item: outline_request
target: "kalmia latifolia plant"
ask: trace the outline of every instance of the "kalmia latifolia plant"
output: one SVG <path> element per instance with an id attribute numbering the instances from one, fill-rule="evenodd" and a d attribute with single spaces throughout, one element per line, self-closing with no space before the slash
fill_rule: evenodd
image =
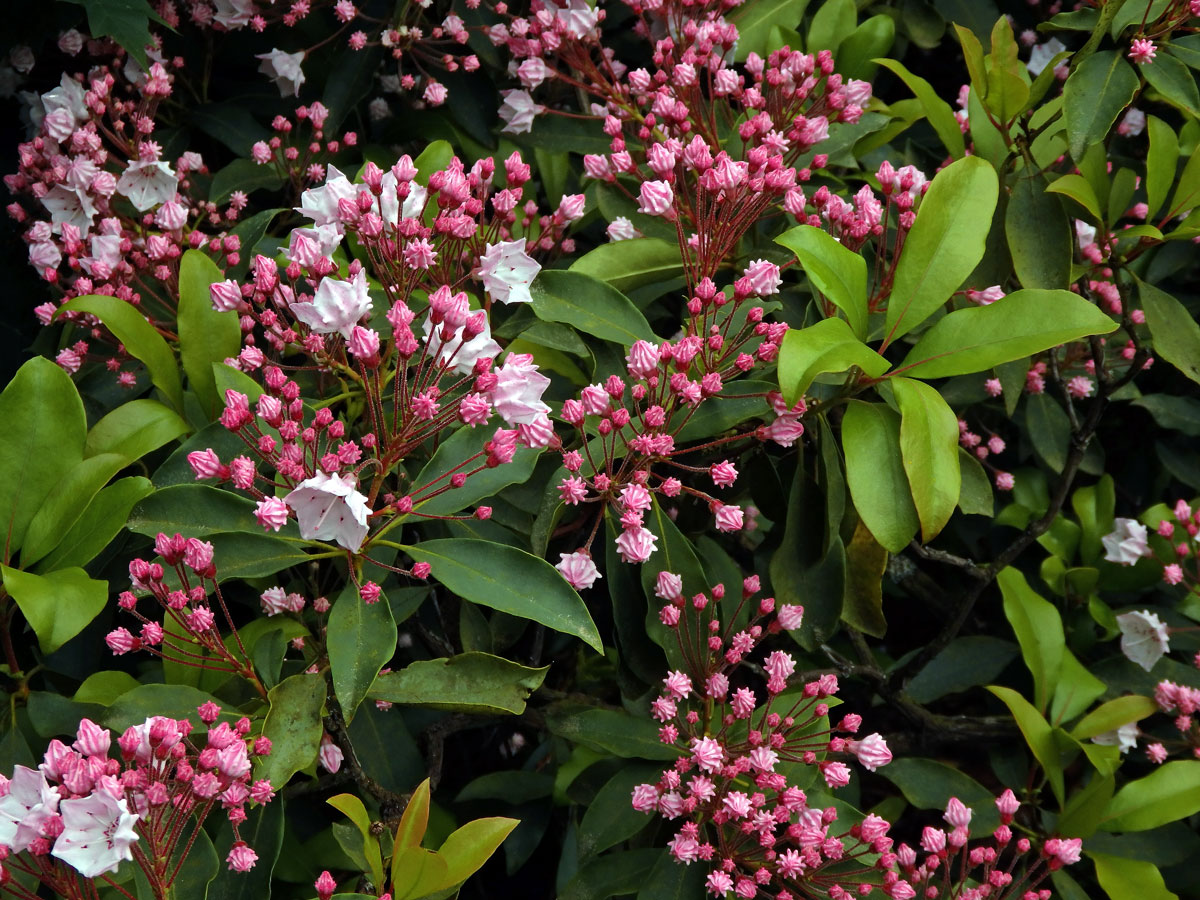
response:
<path id="1" fill-rule="evenodd" d="M 84 900 L 563 898 L 1046 900 L 1195 898 L 1200 798 L 1200 478 L 1193 459 L 1200 418 L 1195 246 L 1200 237 L 1200 2 L 804 2 L 377 0 L 66 0 L 30 5 L 0 40 L 0 99 L 9 104 L 10 330 L 24 354 L 0 394 L 1 523 L 0 897 Z"/>

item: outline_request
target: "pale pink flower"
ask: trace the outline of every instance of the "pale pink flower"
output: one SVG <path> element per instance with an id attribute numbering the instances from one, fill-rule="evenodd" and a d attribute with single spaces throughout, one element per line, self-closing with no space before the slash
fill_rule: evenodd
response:
<path id="1" fill-rule="evenodd" d="M 728 504 L 722 504 L 715 510 L 715 523 L 718 530 L 724 532 L 731 532 L 740 530 L 744 523 L 744 510 L 739 506 Z"/>
<path id="2" fill-rule="evenodd" d="M 508 133 L 518 134 L 529 132 L 532 127 L 535 117 L 544 111 L 545 107 L 534 102 L 529 93 L 524 90 L 508 90 L 500 92 L 503 100 L 499 112 L 500 117 L 505 124 L 501 131 Z"/>
<path id="3" fill-rule="evenodd" d="M 356 195 L 356 187 L 335 166 L 330 165 L 327 170 L 325 183 L 321 187 L 305 190 L 301 196 L 301 205 L 295 208 L 296 211 L 313 220 L 317 226 L 333 225 L 340 235 L 342 227 L 338 212 L 338 201 L 344 199 L 352 202 Z M 324 238 L 319 234 L 313 236 L 320 244 Z"/>
<path id="4" fill-rule="evenodd" d="M 59 807 L 64 829 L 55 842 L 51 854 L 74 868 L 85 878 L 93 878 L 117 869 L 121 861 L 132 859 L 132 845 L 140 839 L 134 827 L 140 817 L 128 811 L 125 803 L 102 791 L 96 791 L 88 796 L 61 801 Z"/>
<path id="5" fill-rule="evenodd" d="M 1120 645 L 1122 653 L 1133 662 L 1148 672 L 1169 650 L 1169 632 L 1167 627 L 1154 613 L 1145 610 L 1125 613 L 1115 618 L 1122 634 Z"/>
<path id="6" fill-rule="evenodd" d="M 8 847 L 15 852 L 23 852 L 38 837 L 43 823 L 54 816 L 59 807 L 59 790 L 48 783 L 42 772 L 17 765 L 7 787 L 7 792 L 0 800 L 0 844 Z"/>
<path id="7" fill-rule="evenodd" d="M 501 352 L 501 348 L 492 338 L 486 318 L 483 319 L 483 330 L 471 338 L 464 341 L 466 325 L 454 329 L 448 340 L 442 341 L 443 327 L 434 325 L 428 317 L 423 326 L 430 353 L 437 355 L 443 364 L 449 364 L 452 370 L 462 375 L 469 375 L 473 371 L 476 361 L 481 358 L 496 358 Z"/>
<path id="8" fill-rule="evenodd" d="M 281 96 L 298 96 L 300 86 L 306 81 L 301 66 L 306 54 L 302 51 L 290 54 L 278 49 L 272 49 L 269 53 L 256 55 L 262 62 L 258 70 L 273 80 L 280 91 Z"/>
<path id="9" fill-rule="evenodd" d="M 1116 530 L 1102 538 L 1102 543 L 1106 551 L 1105 560 L 1127 566 L 1135 564 L 1141 557 L 1152 555 L 1148 545 L 1147 527 L 1135 520 L 1126 518 L 1117 518 L 1115 522 Z"/>
<path id="10" fill-rule="evenodd" d="M 281 500 L 274 497 L 269 497 L 257 502 L 255 516 L 259 524 L 265 529 L 270 529 L 277 532 L 286 524 L 288 517 L 288 506 Z"/>
<path id="11" fill-rule="evenodd" d="M 1152 62 L 1156 55 L 1156 47 L 1153 41 L 1146 39 L 1136 39 L 1132 41 L 1128 56 L 1130 60 L 1137 64 L 1142 65 Z"/>
<path id="12" fill-rule="evenodd" d="M 626 530 L 615 540 L 622 561 L 631 564 L 645 562 L 656 549 L 657 537 L 644 527 Z"/>
<path id="13" fill-rule="evenodd" d="M 946 822 L 955 828 L 964 828 L 969 826 L 973 813 L 972 809 L 967 807 L 957 797 L 952 797 L 949 801 L 943 817 Z"/>
<path id="14" fill-rule="evenodd" d="M 618 216 L 607 226 L 606 233 L 610 241 L 614 242 L 633 239 L 643 235 L 632 223 L 627 217 Z"/>
<path id="15" fill-rule="evenodd" d="M 665 181 L 646 181 L 640 186 L 638 213 L 656 216 L 663 216 L 671 210 L 674 199 L 673 191 L 670 184 Z"/>
<path id="16" fill-rule="evenodd" d="M 488 245 L 486 251 L 480 258 L 480 275 L 485 289 L 493 300 L 507 304 L 532 302 L 530 286 L 541 269 L 540 265 L 526 253 L 526 240 L 522 238 L 514 241 L 504 241 Z"/>
<path id="17" fill-rule="evenodd" d="M 356 490 L 356 482 L 353 475 L 339 475 L 321 472 L 302 482 L 283 499 L 296 514 L 301 535 L 305 540 L 333 540 L 353 553 L 358 551 L 367 533 L 370 510 L 365 496 Z"/>
<path id="18" fill-rule="evenodd" d="M 1028 70 L 1034 77 L 1040 74 L 1052 61 L 1056 55 L 1066 50 L 1066 46 L 1056 38 L 1051 38 L 1046 42 L 1035 46 L 1031 49 L 1029 61 L 1025 64 Z"/>
<path id="19" fill-rule="evenodd" d="M 117 182 L 117 192 L 128 198 L 135 208 L 142 212 L 173 199 L 178 189 L 178 178 L 167 163 L 159 161 L 136 161 L 130 163 Z"/>
<path id="20" fill-rule="evenodd" d="M 318 753 L 318 760 L 321 766 L 332 774 L 336 774 L 339 770 L 344 759 L 344 754 L 340 746 L 334 743 L 330 735 L 327 733 L 322 736 Z"/>
<path id="21" fill-rule="evenodd" d="M 97 210 L 86 192 L 59 184 L 51 188 L 41 200 L 42 204 L 51 215 L 51 219 L 55 233 L 60 232 L 63 224 L 69 224 L 86 234 L 90 229 Z"/>
<path id="22" fill-rule="evenodd" d="M 804 610 L 803 606 L 791 604 L 783 604 L 778 608 L 776 620 L 782 629 L 789 630 L 793 630 L 801 627 L 803 614 Z"/>
<path id="23" fill-rule="evenodd" d="M 573 588 L 580 590 L 590 588 L 596 580 L 602 578 L 596 565 L 589 555 L 581 550 L 568 554 L 560 554 L 560 561 L 555 567 Z"/>
<path id="24" fill-rule="evenodd" d="M 350 339 L 357 324 L 371 309 L 371 303 L 366 275 L 360 272 L 347 281 L 327 277 L 322 279 L 311 302 L 295 302 L 288 308 L 296 318 L 318 334 L 340 333 L 346 340 Z"/>

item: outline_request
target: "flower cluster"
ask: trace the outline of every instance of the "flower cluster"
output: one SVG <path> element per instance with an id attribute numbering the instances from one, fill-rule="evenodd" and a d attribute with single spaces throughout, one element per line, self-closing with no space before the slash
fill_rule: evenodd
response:
<path id="1" fill-rule="evenodd" d="M 203 746 L 193 739 L 191 720 L 155 716 L 125 730 L 117 740 L 117 756 L 112 756 L 112 734 L 87 718 L 81 721 L 73 744 L 52 740 L 38 769 L 17 766 L 11 778 L 0 776 L 0 884 L 20 899 L 36 896 L 11 877 L 13 873 L 28 873 L 66 897 L 78 897 L 78 876 L 113 884 L 111 877 L 122 861 L 131 860 L 141 868 L 157 897 L 165 893 L 178 873 L 176 854 L 190 847 L 208 814 L 219 807 L 232 825 L 235 839 L 226 861 L 231 869 L 243 872 L 253 867 L 257 855 L 237 834 L 249 804 L 267 804 L 274 795 L 269 781 L 251 781 L 252 757 L 270 754 L 270 741 L 262 737 L 249 741 L 250 720 L 242 717 L 231 727 L 216 704 L 209 701 L 198 709 L 199 719 L 208 727 Z"/>

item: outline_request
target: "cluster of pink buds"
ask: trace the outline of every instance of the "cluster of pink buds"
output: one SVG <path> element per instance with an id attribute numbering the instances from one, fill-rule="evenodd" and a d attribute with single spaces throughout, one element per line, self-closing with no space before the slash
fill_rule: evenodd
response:
<path id="1" fill-rule="evenodd" d="M 52 741 L 38 770 L 17 766 L 11 779 L 0 775 L 0 885 L 19 900 L 33 900 L 39 895 L 12 874 L 27 874 L 69 900 L 96 897 L 93 878 L 116 889 L 123 896 L 131 896 L 110 878 L 122 861 L 131 860 L 142 869 L 156 897 L 166 896 L 178 871 L 178 854 L 187 852 L 210 812 L 219 807 L 232 825 L 235 839 L 226 861 L 230 869 L 244 873 L 253 866 L 258 856 L 239 836 L 248 803 L 265 804 L 275 795 L 269 782 L 251 780 L 252 757 L 270 754 L 270 741 L 264 737 L 248 740 L 251 724 L 247 718 L 216 724 L 222 711 L 210 701 L 198 709 L 199 718 L 208 728 L 203 745 L 193 739 L 193 722 L 157 716 L 129 728 L 117 739 L 118 756 L 111 756 L 112 734 L 85 718 L 72 745 Z"/>
<path id="2" fill-rule="evenodd" d="M 955 900 L 1047 900 L 1053 895 L 1049 889 L 1039 887 L 1051 872 L 1080 861 L 1082 841 L 1078 838 L 1048 838 L 1036 852 L 1033 842 L 1025 837 L 1015 839 L 1010 826 L 1020 805 L 1012 791 L 1006 789 L 995 801 L 1001 823 L 991 836 L 991 842 L 971 845 L 967 834 L 974 811 L 955 797 L 950 799 L 943 817 L 950 831 L 928 826 L 923 831 L 919 846 L 927 854 L 921 861 L 917 850 L 902 842 L 893 852 L 884 853 L 890 866 L 884 876 L 885 892 L 891 898 L 940 897 Z"/>
<path id="3" fill-rule="evenodd" d="M 155 550 L 163 562 L 135 559 L 128 565 L 133 591 L 123 591 L 117 600 L 120 608 L 134 616 L 142 625 L 136 635 L 122 626 L 106 635 L 107 646 L 117 655 L 144 649 L 164 659 L 190 666 L 235 674 L 247 680 L 265 697 L 266 691 L 257 677 L 231 617 L 218 583 L 212 543 L 159 533 L 155 540 Z M 138 609 L 138 594 L 151 595 L 174 625 L 165 629 L 157 618 L 150 618 Z M 227 644 L 218 627 L 216 610 L 220 612 L 234 639 Z"/>
<path id="4" fill-rule="evenodd" d="M 1174 716 L 1173 724 L 1179 736 L 1175 739 L 1152 742 L 1146 747 L 1146 755 L 1149 760 L 1157 764 L 1164 762 L 1173 750 L 1200 759 L 1200 727 L 1193 718 L 1200 709 L 1200 690 L 1164 680 L 1157 685 L 1154 694 L 1154 699 L 1163 713 Z"/>
<path id="5" fill-rule="evenodd" d="M 329 160 L 343 148 L 355 146 L 357 142 L 357 133 L 349 131 L 344 133 L 341 139 L 327 137 L 323 131 L 330 111 L 318 100 L 309 105 L 300 105 L 295 112 L 295 121 L 282 115 L 276 116 L 271 123 L 275 135 L 268 140 L 255 143 L 251 149 L 251 157 L 257 165 L 273 167 L 282 181 L 290 184 L 297 196 L 306 185 L 324 181 Z"/>
<path id="6" fill-rule="evenodd" d="M 996 488 L 1003 491 L 1011 491 L 1015 484 L 1015 477 L 1009 472 L 999 469 L 990 461 L 990 457 L 1005 452 L 1007 444 L 999 435 L 993 434 L 985 441 L 982 436 L 972 430 L 966 421 L 960 419 L 958 423 L 959 431 L 959 442 L 961 446 L 981 461 L 984 466 L 991 470 Z"/>

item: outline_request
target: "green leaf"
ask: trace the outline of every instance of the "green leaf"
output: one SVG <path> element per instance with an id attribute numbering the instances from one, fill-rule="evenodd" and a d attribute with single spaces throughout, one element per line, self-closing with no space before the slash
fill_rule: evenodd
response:
<path id="1" fill-rule="evenodd" d="M 837 58 L 839 45 L 856 28 L 857 12 L 854 0 L 825 0 L 814 14 L 808 33 L 806 49 L 809 53 L 815 54 L 821 50 L 828 50 Z"/>
<path id="2" fill-rule="evenodd" d="M 549 667 L 531 668 L 484 652 L 468 652 L 452 657 L 414 662 L 399 671 L 378 676 L 368 692 L 370 698 L 413 706 L 481 714 L 523 714 L 529 694 L 540 686 Z"/>
<path id="3" fill-rule="evenodd" d="M 140 724 L 154 714 L 180 719 L 188 718 L 195 726 L 200 724 L 197 708 L 206 702 L 216 700 L 212 695 L 191 686 L 180 684 L 143 684 L 119 696 L 109 707 L 102 724 L 119 732 L 135 724 Z M 227 713 L 222 714 L 232 722 L 236 718 Z"/>
<path id="4" fill-rule="evenodd" d="M 363 854 L 367 861 L 374 884 L 383 884 L 383 866 L 381 849 L 378 841 L 371 831 L 371 818 L 361 800 L 352 794 L 339 794 L 326 800 L 326 803 L 346 815 L 358 829 L 362 838 Z"/>
<path id="5" fill-rule="evenodd" d="M 1065 642 L 1062 620 L 1057 608 L 1030 588 L 1023 574 L 1015 568 L 1005 567 L 996 578 L 1003 596 L 1004 612 L 1016 635 L 1026 664 L 1033 677 L 1035 688 L 1035 705 L 1044 711 L 1050 699 L 1054 694 L 1062 664 Z"/>
<path id="6" fill-rule="evenodd" d="M 21 551 L 21 564 L 23 568 L 29 568 L 53 550 L 82 515 L 86 507 L 115 474 L 128 465 L 129 460 L 119 454 L 108 453 L 88 458 L 72 466 L 44 499 L 41 506 L 30 522 Z"/>
<path id="7" fill-rule="evenodd" d="M 651 237 L 633 239 L 601 244 L 583 255 L 570 266 L 569 271 L 579 273 L 607 283 L 617 290 L 623 292 L 640 286 L 668 280 L 683 276 L 683 264 L 678 244 Z"/>
<path id="8" fill-rule="evenodd" d="M 52 653 L 82 631 L 103 609 L 107 599 L 108 587 L 106 582 L 90 579 L 82 568 L 66 568 L 41 576 L 0 565 L 5 590 L 15 601 L 37 636 L 39 645 L 44 653 Z"/>
<path id="9" fill-rule="evenodd" d="M 1194 382 L 1200 383 L 1200 329 L 1191 313 L 1174 297 L 1139 279 L 1137 283 L 1139 298 L 1154 345 L 1155 353 L 1165 359 Z"/>
<path id="10" fill-rule="evenodd" d="M 1147 221 L 1153 221 L 1166 199 L 1175 180 L 1179 151 L 1179 141 L 1174 129 L 1164 121 L 1154 116 L 1147 116 L 1147 125 L 1149 147 L 1146 164 Z"/>
<path id="11" fill-rule="evenodd" d="M 350 721 L 382 668 L 396 651 L 397 631 L 387 599 L 383 594 L 377 602 L 369 604 L 362 600 L 353 581 L 348 583 L 330 609 L 326 634 L 326 644 L 333 688 L 346 721 Z"/>
<path id="12" fill-rule="evenodd" d="M 161 532 L 182 534 L 186 537 L 204 537 L 217 533 L 247 532 L 258 537 L 263 536 L 263 529 L 254 518 L 254 504 L 243 496 L 205 484 L 181 484 L 160 489 L 136 505 L 130 515 L 128 526 L 131 531 L 152 537 Z M 289 533 L 296 534 L 295 528 L 288 528 Z M 217 565 L 221 567 L 222 559 L 216 558 Z"/>
<path id="13" fill-rule="evenodd" d="M 1127 695 L 1102 704 L 1078 722 L 1071 732 L 1072 736 L 1081 741 L 1119 728 L 1124 725 L 1141 720 L 1159 711 L 1153 698 L 1139 695 Z"/>
<path id="14" fill-rule="evenodd" d="M 433 895 L 439 892 L 447 882 L 449 873 L 446 862 L 434 851 L 421 847 L 410 847 L 394 854 L 392 867 L 394 900 L 415 900 Z"/>
<path id="15" fill-rule="evenodd" d="M 878 66 L 872 60 L 886 56 L 891 49 L 895 40 L 895 22 L 892 17 L 885 14 L 879 14 L 870 17 L 862 23 L 847 37 L 841 42 L 835 59 L 837 70 L 848 79 L 872 80 Z"/>
<path id="16" fill-rule="evenodd" d="M 220 863 L 210 837 L 198 824 L 192 833 L 188 844 L 180 843 L 176 848 L 177 861 L 172 862 L 174 877 L 170 886 L 164 894 L 164 900 L 205 900 L 209 893 L 209 885 L 218 874 Z"/>
<path id="17" fill-rule="evenodd" d="M 891 378 L 890 382 L 901 414 L 900 446 L 903 463 L 922 530 L 922 539 L 927 542 L 939 533 L 951 517 L 958 502 L 961 486 L 958 447 L 958 418 L 936 389 L 923 382 L 905 378 Z"/>
<path id="18" fill-rule="evenodd" d="M 960 43 L 970 78 L 971 92 L 981 101 L 986 100 L 988 89 L 987 73 L 983 48 L 979 37 L 971 30 L 956 22 L 953 26 Z"/>
<path id="19" fill-rule="evenodd" d="M 965 308 L 951 312 L 934 324 L 913 347 L 894 372 L 927 379 L 980 372 L 1092 334 L 1109 334 L 1117 328 L 1117 323 L 1087 300 L 1067 290 L 1019 290 L 987 306 Z"/>
<path id="20" fill-rule="evenodd" d="M 867 334 L 867 280 L 866 261 L 861 255 L 848 249 L 823 230 L 809 225 L 798 225 L 777 237 L 774 241 L 793 251 L 815 287 L 831 302 L 844 312 L 855 337 L 865 341 Z"/>
<path id="21" fill-rule="evenodd" d="M 223 279 L 223 274 L 216 264 L 201 251 L 192 249 L 184 253 L 180 264 L 177 324 L 181 362 L 189 382 L 210 418 L 215 418 L 224 403 L 218 393 L 212 365 L 237 356 L 241 346 L 241 331 L 238 314 L 234 311 L 220 312 L 213 308 L 209 286 Z"/>
<path id="22" fill-rule="evenodd" d="M 986 635 L 973 635 L 955 639 L 912 678 L 905 690 L 915 702 L 926 704 L 949 694 L 960 692 L 994 680 L 1012 660 L 1017 653 L 1017 647 L 1009 641 Z"/>
<path id="23" fill-rule="evenodd" d="M 261 534 L 239 532 L 208 535 L 206 540 L 214 546 L 214 556 L 218 570 L 218 580 L 222 582 L 232 579 L 248 579 L 272 575 L 284 569 L 307 562 L 310 558 L 303 548 L 303 544 Z"/>
<path id="24" fill-rule="evenodd" d="M 310 765 L 316 757 L 324 730 L 321 714 L 326 692 L 325 680 L 318 674 L 300 673 L 285 679 L 269 691 L 270 708 L 263 726 L 263 735 L 272 741 L 272 750 L 269 756 L 258 758 L 255 763 L 255 779 L 268 779 L 278 791 L 298 771 Z"/>
<path id="25" fill-rule="evenodd" d="M 840 318 L 830 318 L 803 329 L 790 329 L 785 333 L 780 350 L 778 372 L 780 384 L 786 402 L 791 406 L 807 391 L 818 375 L 829 373 L 841 373 L 857 367 L 870 377 L 879 377 L 890 367 L 889 362 L 853 335 L 850 325 Z"/>
<path id="26" fill-rule="evenodd" d="M 273 873 L 280 854 L 284 835 L 284 799 L 278 796 L 273 802 L 249 808 L 247 820 L 239 825 L 238 835 L 258 853 L 258 860 L 251 871 L 245 873 L 235 872 L 227 866 L 222 867 L 209 887 L 210 896 L 216 900 L 269 900 Z M 218 859 L 225 859 L 234 842 L 234 833 L 228 822 L 223 822 L 216 841 Z"/>
<path id="27" fill-rule="evenodd" d="M 582 867 L 558 894 L 558 900 L 602 900 L 616 896 L 631 895 L 637 893 L 656 866 L 662 851 L 655 849 L 637 849 L 616 852 L 591 861 Z"/>
<path id="28" fill-rule="evenodd" d="M 657 724 L 649 718 L 635 718 L 623 710 L 601 709 L 597 708 L 573 711 L 555 710 L 547 711 L 546 726 L 553 734 L 571 741 L 618 757 L 654 760 L 674 760 L 680 755 L 676 749 L 660 742 Z"/>
<path id="29" fill-rule="evenodd" d="M 581 859 L 592 857 L 636 835 L 649 824 L 649 818 L 641 814 L 630 814 L 630 795 L 638 784 L 656 782 L 661 775 L 661 768 L 656 766 L 632 765 L 621 769 L 601 787 L 587 807 L 579 826 L 578 839 L 578 851 Z"/>
<path id="30" fill-rule="evenodd" d="M 125 347 L 128 353 L 145 364 L 153 384 L 162 391 L 178 413 L 183 411 L 183 397 L 179 371 L 172 351 L 161 335 L 145 318 L 141 311 L 127 302 L 111 296 L 88 295 L 72 299 L 58 309 L 56 316 L 69 311 L 83 312 L 95 316 Z"/>
<path id="31" fill-rule="evenodd" d="M 447 865 L 448 876 L 444 886 L 449 887 L 460 884 L 482 867 L 519 823 L 517 819 L 502 817 L 490 817 L 467 822 L 447 837 L 437 852 Z"/>
<path id="32" fill-rule="evenodd" d="M 772 27 L 779 25 L 790 27 L 799 26 L 809 0 L 758 0 L 758 2 L 744 4 L 734 10 L 728 20 L 737 27 L 739 35 L 735 52 L 735 60 L 742 63 L 752 51 L 765 58 L 770 49 L 767 44 Z M 796 51 L 802 48 L 794 47 Z"/>
<path id="33" fill-rule="evenodd" d="M 471 800 L 501 800 L 513 806 L 552 796 L 554 777 L 542 772 L 509 769 L 490 773 L 475 778 L 459 792 L 455 799 L 456 804 Z"/>
<path id="34" fill-rule="evenodd" d="M 1200 117 L 1200 96 L 1195 79 L 1188 66 L 1168 53 L 1158 53 L 1154 60 L 1138 67 L 1147 81 L 1167 102 L 1193 116 Z"/>
<path id="35" fill-rule="evenodd" d="M 944 810 L 950 798 L 955 796 L 974 811 L 969 832 L 974 836 L 989 834 L 999 825 L 999 814 L 995 807 L 993 793 L 969 776 L 952 767 L 930 759 L 900 758 L 882 767 L 877 772 L 898 787 L 910 804 L 919 809 Z"/>
<path id="36" fill-rule="evenodd" d="M 130 54 L 144 70 L 149 70 L 150 64 L 146 52 L 146 46 L 154 43 L 148 27 L 151 21 L 165 25 L 164 20 L 152 10 L 146 0 L 67 0 L 85 8 L 88 19 L 88 31 L 92 37 L 110 37 Z"/>
<path id="37" fill-rule="evenodd" d="M 875 539 L 860 518 L 857 523 L 853 537 L 846 547 L 847 560 L 845 594 L 841 614 L 842 620 L 857 630 L 881 639 L 886 632 L 887 624 L 882 609 L 882 578 L 887 567 L 888 553 Z"/>
<path id="38" fill-rule="evenodd" d="M 106 706 L 112 705 L 120 696 L 140 686 L 140 682 L 124 671 L 109 670 L 94 673 L 88 676 L 76 691 L 72 699 L 78 703 L 94 703 Z"/>
<path id="39" fill-rule="evenodd" d="M 1061 806 L 1064 801 L 1064 780 L 1059 747 L 1054 736 L 1054 730 L 1040 713 L 1020 694 L 1009 688 L 993 685 L 986 688 L 1008 706 L 1026 742 L 1046 774 L 1056 798 Z"/>
<path id="40" fill-rule="evenodd" d="M 982 259 L 998 196 L 998 178 L 990 164 L 976 157 L 967 157 L 951 164 L 936 175 L 921 202 L 915 222 L 905 241 L 904 250 L 896 267 L 886 316 L 885 346 L 913 329 L 940 307 L 963 283 Z"/>
<path id="41" fill-rule="evenodd" d="M 6 424 L 0 436 L 0 466 L 11 475 L 0 483 L 0 527 L 4 533 L 5 561 L 21 547 L 30 524 L 46 497 L 59 481 L 63 472 L 81 462 L 86 430 L 86 422 L 82 402 L 69 376 L 51 361 L 36 356 L 24 364 L 0 394 L 0 420 Z"/>
<path id="42" fill-rule="evenodd" d="M 140 398 L 123 404 L 105 415 L 88 431 L 83 450 L 84 457 L 89 457 L 107 453 L 119 453 L 130 460 L 137 460 L 190 430 L 188 424 L 170 408 L 152 399 Z"/>
<path id="43" fill-rule="evenodd" d="M 1091 184 L 1081 175 L 1073 173 L 1062 176 L 1047 186 L 1047 192 L 1061 194 L 1071 198 L 1092 216 L 1095 221 L 1099 222 L 1103 220 L 1103 206 Z"/>
<path id="44" fill-rule="evenodd" d="M 897 75 L 908 87 L 922 104 L 929 122 L 948 151 L 956 160 L 962 158 L 965 152 L 965 143 L 959 124 L 950 105 L 939 97 L 928 81 L 912 73 L 898 61 L 880 57 L 874 61 Z M 990 208 L 985 217 L 990 222 L 991 214 Z"/>
<path id="45" fill-rule="evenodd" d="M 600 636 L 582 599 L 549 563 L 513 547 L 475 539 L 439 539 L 404 548 L 416 560 L 430 563 L 435 579 L 466 600 L 524 618 L 531 619 L 558 631 L 578 637 L 598 652 L 603 652 Z"/>
<path id="46" fill-rule="evenodd" d="M 1089 838 L 1094 833 L 1105 808 L 1111 799 L 1116 781 L 1111 774 L 1103 775 L 1096 774 L 1083 789 L 1074 791 L 1070 797 L 1057 824 L 1056 833 L 1069 837 Z"/>
<path id="47" fill-rule="evenodd" d="M 1107 831 L 1126 832 L 1144 831 L 1188 817 L 1200 811 L 1200 760 L 1175 760 L 1166 763 L 1142 778 L 1126 783 L 1116 794 L 1106 809 L 1101 828 Z"/>
<path id="48" fill-rule="evenodd" d="M 1013 185 L 1005 217 L 1005 231 L 1015 270 L 1022 285 L 1027 288 L 1066 289 L 1071 279 L 1071 261 L 1073 249 L 1071 225 L 1058 199 L 1046 193 L 1046 180 L 1041 174 L 1019 176 Z"/>
<path id="49" fill-rule="evenodd" d="M 1139 80 L 1133 68 L 1117 49 L 1093 53 L 1072 71 L 1063 89 L 1063 107 L 1069 148 L 1072 158 L 1079 162 L 1088 148 L 1094 145 L 1103 144 L 1118 115 L 1132 102 L 1139 86 Z"/>
<path id="50" fill-rule="evenodd" d="M 259 164 L 251 159 L 235 159 L 214 174 L 209 191 L 208 201 L 223 206 L 236 190 L 249 194 L 258 189 L 277 190 L 283 186 L 284 178 L 273 164 Z M 242 250 L 250 250 L 250 246 L 244 246 Z"/>
<path id="51" fill-rule="evenodd" d="M 570 324 L 582 333 L 627 346 L 640 338 L 653 342 L 657 340 L 642 314 L 625 295 L 610 285 L 579 272 L 556 270 L 542 270 L 531 287 L 533 311 L 542 320 Z"/>
<path id="52" fill-rule="evenodd" d="M 415 505 L 415 509 L 426 515 L 448 516 L 495 496 L 508 485 L 528 481 L 541 454 L 539 449 L 523 447 L 517 450 L 509 464 L 487 468 L 486 463 L 487 453 L 483 446 L 493 438 L 493 431 L 486 428 L 474 428 L 464 425 L 443 441 L 421 471 L 412 481 L 412 492 L 420 496 L 434 489 L 447 487 L 452 473 L 456 471 L 468 472 L 484 467 L 470 476 L 462 487 L 453 488 Z"/>
<path id="53" fill-rule="evenodd" d="M 427 830 L 430 805 L 430 788 L 429 779 L 425 778 L 414 790 L 397 827 L 394 844 L 396 850 L 418 847 L 422 842 Z M 392 868 L 392 877 L 395 877 L 396 861 L 393 857 Z"/>
<path id="54" fill-rule="evenodd" d="M 958 507 L 964 514 L 993 516 L 995 504 L 991 481 L 979 460 L 965 449 L 960 447 L 959 458 L 962 483 L 958 500 Z"/>
<path id="55" fill-rule="evenodd" d="M 906 547 L 920 525 L 905 469 L 900 447 L 901 424 L 899 415 L 883 404 L 852 400 L 848 405 L 842 424 L 842 442 L 846 463 L 846 479 L 856 510 L 878 541 L 891 552 L 898 553 Z"/>
<path id="56" fill-rule="evenodd" d="M 1052 700 L 1049 718 L 1056 725 L 1074 720 L 1108 689 L 1107 684 L 1090 673 L 1069 649 L 1064 648 L 1058 682 Z"/>
<path id="57" fill-rule="evenodd" d="M 1111 900 L 1178 900 L 1178 895 L 1168 890 L 1158 867 L 1152 863 L 1133 859 L 1089 853 L 1095 865 L 1097 881 Z"/>
<path id="58" fill-rule="evenodd" d="M 1081 538 L 1079 550 L 1082 561 L 1087 565 L 1095 565 L 1103 553 L 1102 538 L 1112 531 L 1115 506 L 1115 486 L 1111 475 L 1105 474 L 1096 484 L 1077 489 L 1072 496 L 1071 502 L 1081 527 Z M 1149 395 L 1146 399 L 1164 395 Z"/>
<path id="59" fill-rule="evenodd" d="M 1169 218 L 1181 214 L 1200 204 L 1200 145 L 1198 145 L 1189 158 L 1184 168 L 1166 214 Z"/>

